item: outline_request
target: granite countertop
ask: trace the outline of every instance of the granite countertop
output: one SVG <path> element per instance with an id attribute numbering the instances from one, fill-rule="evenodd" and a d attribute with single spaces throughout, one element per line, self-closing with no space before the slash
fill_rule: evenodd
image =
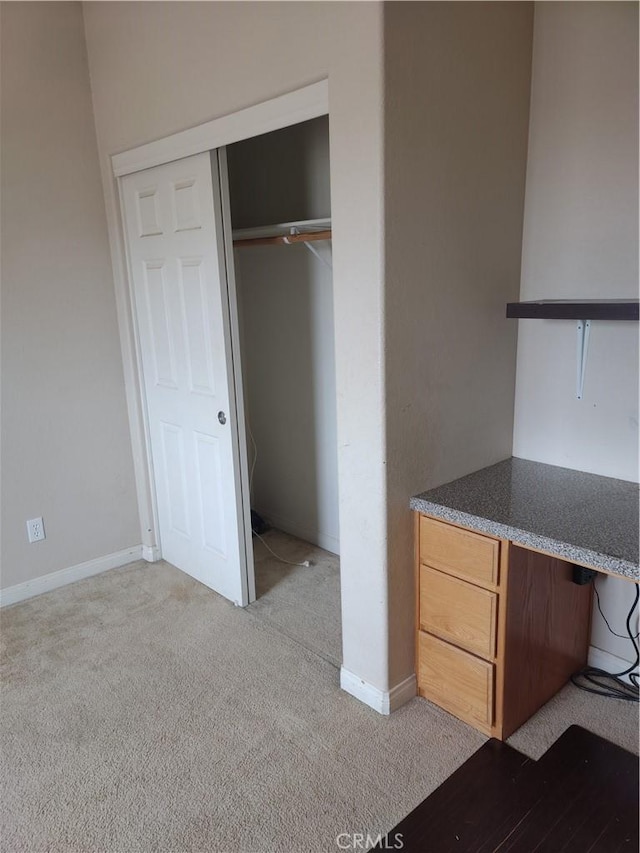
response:
<path id="1" fill-rule="evenodd" d="M 639 522 L 639 505 L 638 486 L 634 483 L 517 458 L 512 458 L 411 498 L 412 509 L 501 538 L 558 555 L 562 559 L 638 580 Z"/>

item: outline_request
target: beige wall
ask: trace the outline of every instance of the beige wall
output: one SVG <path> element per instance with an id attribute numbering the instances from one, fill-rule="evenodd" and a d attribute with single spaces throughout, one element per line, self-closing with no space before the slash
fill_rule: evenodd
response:
<path id="1" fill-rule="evenodd" d="M 74 3 L 2 3 L 2 187 L 2 584 L 4 588 L 136 545 L 140 537 L 106 225 L 95 138 L 81 7 Z M 25 520 L 43 515 L 47 540 L 28 545 Z"/>
<path id="2" fill-rule="evenodd" d="M 344 668 L 384 691 L 413 673 L 412 533 L 408 503 L 411 493 L 503 458 L 511 452 L 516 329 L 503 319 L 505 301 L 517 297 L 528 111 L 532 10 L 528 4 L 387 4 L 383 23 L 383 7 L 370 3 L 129 3 L 125 5 L 87 3 L 85 17 L 97 129 L 112 235 L 118 231 L 107 156 L 324 78 L 329 78 L 339 479 Z"/>
<path id="3" fill-rule="evenodd" d="M 638 297 L 638 7 L 636 3 L 567 3 L 536 3 L 531 115 L 523 250 L 521 299 Z M 520 320 L 514 438 L 514 455 L 633 481 L 638 481 L 638 323 L 629 322 L 596 322 L 592 323 L 583 400 L 576 400 L 576 322 Z M 624 580 L 600 579 L 604 608 L 617 631 L 622 633 L 633 590 Z M 595 613 L 592 644 L 623 657 L 634 656 L 629 641 L 615 639 Z"/>
<path id="4" fill-rule="evenodd" d="M 109 172 L 109 155 L 287 92 L 323 78 L 329 77 L 335 326 L 344 662 L 346 668 L 383 691 L 395 680 L 388 667 L 387 576 L 382 321 L 383 297 L 382 7 L 376 3 L 88 3 L 83 5 L 99 148 L 114 250 L 120 315 L 126 320 L 127 311 L 117 239 L 118 227 L 113 183 Z M 129 402 L 135 419 L 135 395 L 129 387 Z M 132 342 L 123 340 L 126 359 Z"/>
<path id="5" fill-rule="evenodd" d="M 511 456 L 517 325 L 505 319 L 505 305 L 518 297 L 526 162 L 533 9 L 530 3 L 389 3 L 385 12 L 386 60 L 385 164 L 386 298 L 385 304 L 386 394 L 390 592 L 394 610 L 406 613 L 404 626 L 392 619 L 398 633 L 392 637 L 392 666 L 399 669 L 410 656 L 413 603 L 412 520 L 407 509 L 408 496 Z"/>
<path id="6" fill-rule="evenodd" d="M 638 6 L 634 3 L 570 3 L 539 4 L 536 8 L 535 45 L 521 299 L 638 296 Z M 637 366 L 638 324 L 601 321 L 592 325 L 583 401 L 575 399 L 576 329 L 574 321 L 520 321 L 515 442 L 516 455 L 629 480 L 638 481 L 638 419 Z"/>

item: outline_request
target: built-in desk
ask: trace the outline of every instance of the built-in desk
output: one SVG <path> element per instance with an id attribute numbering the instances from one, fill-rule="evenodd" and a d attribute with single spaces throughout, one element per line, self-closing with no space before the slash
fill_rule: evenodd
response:
<path id="1" fill-rule="evenodd" d="M 417 618 L 417 672 L 419 693 L 492 737 L 506 738 L 565 684 L 571 674 L 586 665 L 590 631 L 592 585 L 577 583 L 576 565 L 638 581 L 638 486 L 632 483 L 529 461 L 512 458 L 412 498 L 410 507 L 416 512 Z"/>

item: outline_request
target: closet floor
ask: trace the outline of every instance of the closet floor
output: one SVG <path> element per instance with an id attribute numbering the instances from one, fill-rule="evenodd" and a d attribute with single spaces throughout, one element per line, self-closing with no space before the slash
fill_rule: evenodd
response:
<path id="1" fill-rule="evenodd" d="M 265 543 L 278 555 L 291 562 L 311 562 L 309 567 L 292 566 L 278 561 L 257 537 L 253 537 L 257 600 L 248 606 L 247 610 L 339 668 L 342 658 L 339 565 L 339 557 L 314 545 L 277 530 L 273 529 L 262 535 Z"/>

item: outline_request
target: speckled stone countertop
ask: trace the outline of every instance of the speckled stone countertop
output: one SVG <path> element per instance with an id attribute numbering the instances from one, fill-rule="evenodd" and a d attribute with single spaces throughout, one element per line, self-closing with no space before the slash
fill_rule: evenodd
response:
<path id="1" fill-rule="evenodd" d="M 411 498 L 412 509 L 491 535 L 555 554 L 566 560 L 638 580 L 639 522 L 638 486 L 634 483 L 516 458 L 512 458 Z"/>

